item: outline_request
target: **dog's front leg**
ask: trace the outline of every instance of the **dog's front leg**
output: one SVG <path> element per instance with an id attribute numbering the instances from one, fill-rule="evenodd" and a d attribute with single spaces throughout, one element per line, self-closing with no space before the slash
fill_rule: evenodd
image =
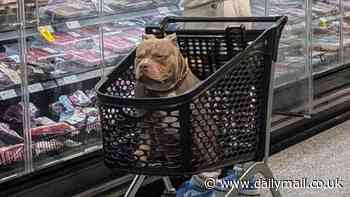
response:
<path id="1" fill-rule="evenodd" d="M 151 143 L 149 131 L 145 128 L 139 127 L 141 128 L 144 134 L 141 140 L 145 143 L 141 144 L 139 144 L 137 149 L 134 153 L 136 159 L 143 161 L 147 161 L 147 160 L 150 155 L 151 147 L 150 145 Z M 135 89 L 135 98 L 142 98 L 146 97 L 146 93 L 145 88 L 143 84 L 137 81 L 136 80 Z M 147 112 L 145 109 L 136 109 L 137 117 L 142 117 L 147 118 L 145 116 Z"/>

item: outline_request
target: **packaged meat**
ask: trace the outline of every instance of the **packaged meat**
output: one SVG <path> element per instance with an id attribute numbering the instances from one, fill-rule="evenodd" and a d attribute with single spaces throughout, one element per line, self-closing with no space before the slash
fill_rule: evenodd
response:
<path id="1" fill-rule="evenodd" d="M 16 132 L 10 129 L 9 125 L 4 123 L 0 123 L 0 140 L 6 144 L 8 145 L 13 144 L 23 143 L 24 139 Z"/>
<path id="2" fill-rule="evenodd" d="M 59 97 L 59 101 L 64 107 L 64 112 L 67 113 L 73 113 L 75 109 L 73 106 L 72 102 L 70 100 L 67 95 L 63 95 Z"/>
<path id="3" fill-rule="evenodd" d="M 149 0 L 105 0 L 104 3 L 108 5 L 112 10 L 120 11 L 125 10 L 137 9 L 144 8 L 153 4 L 153 1 Z"/>
<path id="4" fill-rule="evenodd" d="M 19 75 L 16 71 L 11 69 L 10 67 L 9 69 L 9 66 L 5 64 L 0 62 L 0 72 L 1 72 L 7 76 L 14 84 L 21 84 L 21 79 Z"/>
<path id="5" fill-rule="evenodd" d="M 48 141 L 40 141 L 35 143 L 34 146 L 35 155 L 38 156 L 42 154 L 54 151 L 58 151 L 62 150 L 62 149 L 64 145 L 63 143 L 55 139 L 52 139 Z"/>
<path id="6" fill-rule="evenodd" d="M 58 3 L 57 2 L 47 6 L 43 9 L 45 13 L 53 18 L 59 18 L 57 19 L 64 18 L 72 18 L 86 16 L 90 15 L 91 16 L 96 10 L 94 6 L 91 1 L 81 1 L 77 0 L 79 1 L 65 1 Z"/>
<path id="7" fill-rule="evenodd" d="M 27 72 L 29 77 L 29 82 L 33 83 L 48 80 L 50 78 L 50 74 L 45 72 L 44 70 L 39 67 L 34 66 L 30 65 L 27 66 Z M 20 66 L 19 65 L 17 71 L 20 75 L 21 71 Z"/>
<path id="8" fill-rule="evenodd" d="M 66 47 L 73 44 L 78 41 L 75 37 L 65 32 L 56 32 L 55 35 L 55 41 L 51 43 L 62 47 Z"/>
<path id="9" fill-rule="evenodd" d="M 54 103 L 49 105 L 49 107 L 51 111 L 53 114 L 53 115 L 58 116 L 63 112 L 65 111 L 64 105 L 60 102 L 56 102 Z"/>
<path id="10" fill-rule="evenodd" d="M 112 36 L 106 36 L 104 39 L 104 47 L 110 50 L 114 51 L 118 53 L 125 53 L 131 50 L 135 45 L 130 41 L 123 38 L 119 35 L 114 35 Z"/>
<path id="11" fill-rule="evenodd" d="M 5 74 L 1 72 L 0 73 L 0 89 L 4 89 L 9 87 L 13 85 L 14 85 L 13 81 Z"/>
<path id="12" fill-rule="evenodd" d="M 81 106 L 81 107 L 85 106 L 89 106 L 92 103 L 88 96 L 83 92 L 84 91 L 79 90 L 75 92 L 69 97 L 69 98 L 73 105 L 77 106 Z"/>
<path id="13" fill-rule="evenodd" d="M 69 124 L 79 128 L 85 125 L 86 121 L 86 114 L 81 111 L 82 110 L 76 109 L 73 114 L 71 114 L 61 113 L 60 117 L 60 121 L 69 123 Z"/>
<path id="14" fill-rule="evenodd" d="M 34 62 L 39 61 L 43 59 L 47 59 L 45 58 L 49 56 L 53 54 L 49 52 L 44 50 L 41 48 L 29 48 L 28 53 L 27 51 L 28 57 L 28 61 Z"/>
<path id="15" fill-rule="evenodd" d="M 35 118 L 34 120 L 36 124 L 36 125 L 41 126 L 46 125 L 55 124 L 56 122 L 47 117 L 37 117 L 39 118 Z"/>
<path id="16" fill-rule="evenodd" d="M 92 103 L 96 103 L 97 95 L 96 91 L 93 89 L 89 89 L 91 90 L 86 90 L 85 92 L 87 96 L 88 96 Z"/>
<path id="17" fill-rule="evenodd" d="M 22 123 L 23 119 L 23 103 L 21 102 L 19 103 L 11 106 L 6 110 L 4 115 L 3 117 L 7 122 L 16 123 Z M 36 106 L 32 103 L 29 103 L 30 115 L 32 120 L 38 116 L 39 112 L 39 111 Z"/>
<path id="18" fill-rule="evenodd" d="M 73 135 L 77 134 L 75 127 L 63 122 L 58 122 L 60 123 L 56 123 L 48 125 L 41 126 L 33 128 L 30 129 L 32 137 L 35 138 L 42 136 L 53 135 L 58 135 L 69 134 Z"/>
<path id="19" fill-rule="evenodd" d="M 20 144 L 13 145 L 2 147 L 0 147 L 0 165 L 7 165 L 12 164 L 16 162 L 23 161 L 24 149 L 24 144 L 22 143 Z"/>
<path id="20" fill-rule="evenodd" d="M 93 66 L 99 65 L 101 61 L 101 58 L 100 53 L 98 50 L 90 49 L 81 49 L 83 50 L 75 51 L 71 51 L 69 52 L 73 55 L 73 59 L 76 61 L 79 61 L 82 65 L 90 67 Z"/>

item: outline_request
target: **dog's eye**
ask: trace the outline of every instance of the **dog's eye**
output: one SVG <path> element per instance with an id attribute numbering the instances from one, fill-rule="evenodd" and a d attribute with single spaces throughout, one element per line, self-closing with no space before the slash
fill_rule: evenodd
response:
<path id="1" fill-rule="evenodd" d="M 163 58 L 165 56 L 161 55 L 158 55 L 155 57 L 159 58 Z"/>

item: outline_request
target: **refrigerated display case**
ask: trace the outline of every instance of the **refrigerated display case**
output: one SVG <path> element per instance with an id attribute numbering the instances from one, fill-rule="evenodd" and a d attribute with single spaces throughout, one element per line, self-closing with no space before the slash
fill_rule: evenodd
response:
<path id="1" fill-rule="evenodd" d="M 91 163 L 86 158 L 102 161 L 100 152 L 102 144 L 98 112 L 96 108 L 94 87 L 102 75 L 111 71 L 117 64 L 140 40 L 146 25 L 157 25 L 161 18 L 168 15 L 182 15 L 181 0 L 28 0 L 0 0 L 0 104 L 1 108 L 0 129 L 0 184 L 45 170 L 53 168 L 62 169 L 74 160 L 81 168 Z M 349 107 L 343 103 L 348 100 L 348 89 L 350 74 L 349 58 L 347 54 L 350 50 L 350 35 L 347 31 L 350 27 L 350 3 L 344 0 L 251 0 L 252 12 L 253 16 L 278 15 L 287 15 L 289 19 L 281 40 L 278 60 L 275 65 L 275 90 L 272 142 L 280 146 L 288 137 L 293 138 L 308 129 L 307 125 L 315 125 L 317 121 L 327 120 L 338 115 Z"/>
<path id="2" fill-rule="evenodd" d="M 95 85 L 104 72 L 111 70 L 140 40 L 146 23 L 159 20 L 163 16 L 175 13 L 179 10 L 177 1 L 158 0 L 154 1 L 119 1 L 67 0 L 33 1 L 19 0 L 9 1 L 0 1 L 1 22 L 0 43 L 0 103 L 1 107 L 0 138 L 0 183 L 4 182 L 22 175 L 31 173 L 57 164 L 101 149 L 102 144 L 98 111 L 95 105 L 96 100 Z"/>

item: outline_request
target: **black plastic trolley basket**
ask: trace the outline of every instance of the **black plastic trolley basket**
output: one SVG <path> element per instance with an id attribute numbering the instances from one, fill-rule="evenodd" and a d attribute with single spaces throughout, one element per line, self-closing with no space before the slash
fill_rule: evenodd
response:
<path id="1" fill-rule="evenodd" d="M 270 124 L 273 82 L 273 63 L 277 57 L 278 46 L 282 30 L 287 21 L 287 17 L 239 17 L 235 18 L 179 17 L 166 17 L 161 23 L 160 27 L 147 27 L 145 32 L 155 34 L 159 37 L 172 33 L 176 33 L 179 48 L 188 61 L 190 67 L 193 72 L 201 81 L 199 85 L 182 95 L 163 98 L 135 98 L 135 85 L 134 68 L 135 50 L 122 60 L 116 68 L 99 82 L 96 88 L 98 95 L 98 103 L 100 111 L 103 136 L 103 144 L 105 163 L 110 168 L 135 174 L 165 176 L 178 175 L 190 175 L 213 170 L 239 163 L 251 161 L 256 161 L 246 172 L 242 178 L 258 172 L 262 173 L 266 176 L 273 178 L 272 174 L 266 164 L 268 156 L 270 133 Z M 243 25 L 239 27 L 229 27 L 221 29 L 203 30 L 177 29 L 172 31 L 167 28 L 169 24 L 179 22 L 233 22 L 238 23 L 271 24 L 268 28 L 258 29 L 245 29 Z M 126 195 L 134 196 L 144 176 L 137 176 Z M 139 149 L 143 150 L 144 155 L 134 154 Z M 142 115 L 138 113 L 140 109 L 148 112 Z M 276 189 L 273 196 L 280 196 Z M 170 187 L 169 179 L 164 179 L 166 183 Z"/>

